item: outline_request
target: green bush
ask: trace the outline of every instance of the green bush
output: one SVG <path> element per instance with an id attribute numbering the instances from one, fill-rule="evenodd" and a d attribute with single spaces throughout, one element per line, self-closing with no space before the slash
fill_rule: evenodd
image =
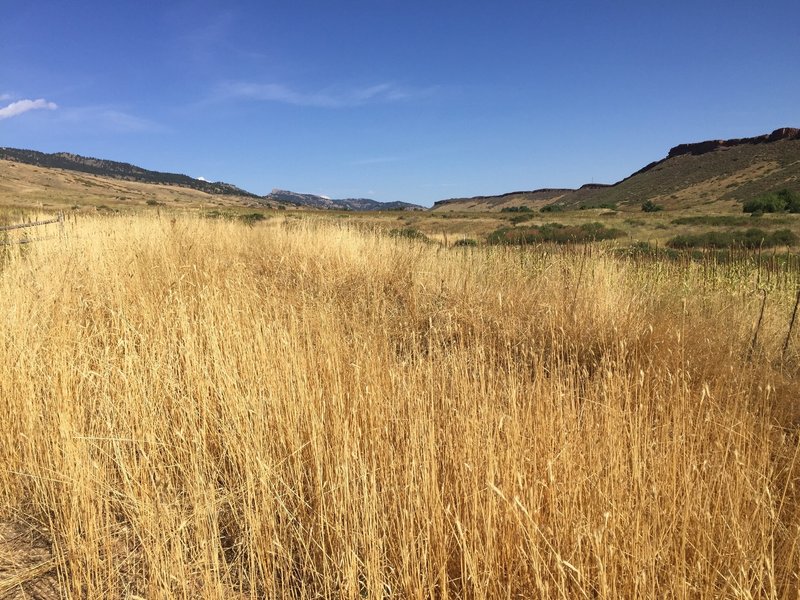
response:
<path id="1" fill-rule="evenodd" d="M 607 227 L 600 223 L 595 222 L 576 226 L 569 226 L 558 223 L 549 223 L 544 225 L 519 228 L 501 228 L 489 235 L 487 239 L 488 243 L 495 245 L 524 245 L 542 243 L 568 244 L 575 243 L 585 243 L 618 238 L 625 235 L 624 231 Z"/>
<path id="2" fill-rule="evenodd" d="M 651 200 L 647 200 L 643 202 L 641 208 L 643 212 L 657 212 L 663 210 L 663 206 L 657 204 Z"/>
<path id="3" fill-rule="evenodd" d="M 800 213 L 800 193 L 785 189 L 761 195 L 743 204 L 743 212 L 750 213 L 780 213 L 784 212 L 795 213 Z"/>
<path id="4" fill-rule="evenodd" d="M 752 224 L 751 217 L 745 216 L 723 215 L 698 215 L 673 219 L 671 223 L 677 225 L 695 225 L 718 226 L 746 226 Z"/>
<path id="5" fill-rule="evenodd" d="M 523 222 L 529 221 L 529 220 L 533 219 L 534 214 L 519 214 L 514 216 L 509 220 L 513 224 L 517 224 Z"/>
<path id="6" fill-rule="evenodd" d="M 258 222 L 265 220 L 267 218 L 263 213 L 253 212 L 255 213 L 243 214 L 238 217 L 242 221 L 246 224 L 251 226 Z"/>
<path id="7" fill-rule="evenodd" d="M 478 246 L 478 242 L 476 240 L 468 238 L 464 238 L 466 239 L 461 239 L 457 241 L 453 244 L 453 247 L 473 247 Z"/>
<path id="8" fill-rule="evenodd" d="M 615 210 L 617 207 L 616 203 L 612 202 L 605 202 L 601 203 L 584 203 L 579 206 L 579 210 L 598 209 L 610 209 Z"/>
<path id="9" fill-rule="evenodd" d="M 566 210 L 563 206 L 559 205 L 551 204 L 540 208 L 540 213 L 549 213 L 562 212 Z"/>
<path id="10" fill-rule="evenodd" d="M 797 244 L 798 238 L 794 233 L 787 229 L 783 229 L 772 232 L 767 232 L 761 229 L 751 228 L 744 231 L 714 231 L 692 235 L 678 235 L 667 242 L 668 247 L 676 249 L 697 248 L 711 248 L 716 249 L 736 247 L 751 248 L 769 248 L 779 246 L 791 246 Z"/>
<path id="11" fill-rule="evenodd" d="M 531 208 L 527 206 L 514 206 L 512 207 L 505 207 L 501 209 L 501 212 L 507 213 L 518 212 L 532 212 Z"/>
<path id="12" fill-rule="evenodd" d="M 401 238 L 412 239 L 423 241 L 430 241 L 428 237 L 423 233 L 417 229 L 412 227 L 407 227 L 400 229 L 393 229 L 389 231 L 389 235 L 393 237 L 397 237 Z"/>

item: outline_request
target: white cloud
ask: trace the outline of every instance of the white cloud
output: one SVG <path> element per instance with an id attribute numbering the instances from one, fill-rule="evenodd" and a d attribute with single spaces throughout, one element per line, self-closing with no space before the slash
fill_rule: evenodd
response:
<path id="1" fill-rule="evenodd" d="M 61 119 L 64 123 L 90 127 L 93 132 L 100 131 L 116 133 L 156 133 L 165 131 L 165 128 L 158 123 L 108 106 L 84 106 L 67 108 L 61 110 Z"/>
<path id="2" fill-rule="evenodd" d="M 330 108 L 349 108 L 375 103 L 396 102 L 429 95 L 433 90 L 415 90 L 402 88 L 391 83 L 383 83 L 365 87 L 345 89 L 341 88 L 328 88 L 315 92 L 301 92 L 279 83 L 266 83 L 231 82 L 218 87 L 217 99 L 237 99 L 279 102 L 299 106 Z"/>
<path id="3" fill-rule="evenodd" d="M 0 120 L 9 118 L 20 115 L 31 110 L 41 110 L 39 109 L 54 110 L 59 107 L 54 103 L 43 99 L 29 100 L 31 99 L 24 99 L 12 103 L 0 109 Z M 4 96 L 3 99 L 9 99 Z"/>
<path id="4" fill-rule="evenodd" d="M 201 176 L 196 178 L 199 181 L 207 182 L 208 180 L 205 178 Z"/>

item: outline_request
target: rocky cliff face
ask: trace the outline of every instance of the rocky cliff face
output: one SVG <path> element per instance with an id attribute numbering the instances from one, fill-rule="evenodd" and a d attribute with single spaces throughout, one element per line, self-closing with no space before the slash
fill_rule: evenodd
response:
<path id="1" fill-rule="evenodd" d="M 681 144 L 675 147 L 670 150 L 667 158 L 690 154 L 691 155 L 701 155 L 718 149 L 725 148 L 747 144 L 756 144 L 774 142 L 784 140 L 800 140 L 800 129 L 794 128 L 780 128 L 769 134 L 754 137 L 723 140 L 713 140 L 696 143 Z"/>

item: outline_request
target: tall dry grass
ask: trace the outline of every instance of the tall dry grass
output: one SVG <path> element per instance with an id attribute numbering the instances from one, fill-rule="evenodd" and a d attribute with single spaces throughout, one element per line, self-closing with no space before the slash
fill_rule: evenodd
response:
<path id="1" fill-rule="evenodd" d="M 52 559 L 20 570 L 0 569 L 0 595 L 25 589 L 26 580 L 49 575 L 65 598 L 247 598 L 532 598 L 796 598 L 800 580 L 800 534 L 796 339 L 782 362 L 782 348 L 793 306 L 793 287 L 769 288 L 755 348 L 750 348 L 762 301 L 751 273 L 732 280 L 698 268 L 627 262 L 603 253 L 449 249 L 331 225 L 273 221 L 251 228 L 227 222 L 126 217 L 79 220 L 58 240 L 5 249 L 0 280 L 0 523 L 28 529 L 51 548 Z"/>

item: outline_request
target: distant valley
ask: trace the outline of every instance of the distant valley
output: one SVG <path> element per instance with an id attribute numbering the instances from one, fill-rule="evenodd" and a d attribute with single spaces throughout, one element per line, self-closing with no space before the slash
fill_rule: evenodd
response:
<path id="1" fill-rule="evenodd" d="M 155 171 L 146 169 L 127 163 L 82 156 L 64 152 L 50 154 L 37 151 L 11 148 L 0 148 L 0 160 L 29 165 L 54 172 L 58 170 L 84 174 L 121 181 L 183 188 L 203 193 L 213 197 L 238 198 L 243 205 L 252 206 L 254 202 L 268 207 L 281 205 L 294 207 L 333 210 L 425 210 L 420 206 L 403 202 L 389 202 L 385 203 L 370 199 L 337 199 L 276 189 L 266 196 L 260 196 L 228 183 L 212 182 L 182 174 Z M 120 189 L 118 183 L 109 185 L 121 193 L 114 196 L 114 200 L 125 200 L 125 189 Z M 98 180 L 83 180 L 89 187 L 101 186 Z M 141 195 L 141 190 L 136 190 L 133 195 Z M 74 176 L 68 179 L 75 181 Z"/>
<path id="2" fill-rule="evenodd" d="M 638 210 L 643 202 L 650 201 L 668 210 L 684 210 L 698 208 L 727 212 L 739 210 L 742 203 L 764 193 L 785 189 L 800 191 L 800 128 L 782 128 L 761 136 L 681 144 L 668 151 L 666 158 L 653 162 L 615 184 L 588 184 L 576 189 L 548 188 L 504 193 L 499 195 L 448 199 L 436 202 L 430 210 L 434 212 L 495 212 L 522 206 L 535 210 L 566 210 L 582 208 L 613 208 L 619 210 Z M 135 206 L 139 204 L 159 204 L 201 207 L 227 206 L 247 208 L 278 208 L 357 211 L 421 211 L 424 207 L 406 202 L 382 202 L 363 198 L 333 199 L 323 196 L 276 189 L 265 196 L 260 196 L 229 183 L 207 181 L 186 175 L 149 170 L 127 163 L 87 157 L 65 152 L 52 154 L 12 148 L 0 148 L 0 199 L 3 203 L 23 206 L 30 203 L 51 206 L 67 203 L 80 203 Z"/>

